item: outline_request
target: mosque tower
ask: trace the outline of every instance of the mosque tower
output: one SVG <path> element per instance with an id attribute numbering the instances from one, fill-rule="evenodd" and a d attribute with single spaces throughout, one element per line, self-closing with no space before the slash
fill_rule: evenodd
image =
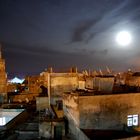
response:
<path id="1" fill-rule="evenodd" d="M 7 74 L 5 70 L 5 61 L 2 57 L 2 46 L 0 43 L 0 95 L 6 93 L 7 93 Z"/>

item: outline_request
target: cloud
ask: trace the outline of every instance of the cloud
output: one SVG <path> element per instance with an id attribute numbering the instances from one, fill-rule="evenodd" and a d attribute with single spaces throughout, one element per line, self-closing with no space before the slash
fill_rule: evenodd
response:
<path id="1" fill-rule="evenodd" d="M 91 19 L 93 20 L 90 19 L 81 21 L 81 22 L 77 24 L 75 28 L 73 30 L 71 41 L 72 42 L 79 42 L 84 41 L 86 37 L 85 34 L 89 29 L 97 23 L 100 19 L 100 18 L 96 19 Z"/>
<path id="2" fill-rule="evenodd" d="M 84 48 L 80 50 L 80 53 L 88 56 L 93 56 L 94 54 L 95 57 L 100 56 L 104 56 L 108 55 L 109 51 L 108 49 L 104 49 L 100 50 L 94 49 L 91 50 Z"/>
<path id="3" fill-rule="evenodd" d="M 81 42 L 83 41 L 87 43 L 93 38 L 97 36 L 99 33 L 103 32 L 109 28 L 110 26 L 110 19 L 108 18 L 111 18 L 106 16 L 108 15 L 110 11 L 105 10 L 105 12 L 95 15 L 97 16 L 92 17 L 89 19 L 84 19 L 78 23 L 77 22 L 72 32 L 71 41 L 73 43 L 77 42 Z M 92 31 L 89 30 L 91 29 Z M 103 9 L 102 10 L 103 12 Z"/>
<path id="4" fill-rule="evenodd" d="M 106 49 L 103 50 L 99 52 L 103 55 L 107 55 L 108 54 L 108 50 Z"/>
<path id="5" fill-rule="evenodd" d="M 17 53 L 22 54 L 29 55 L 34 56 L 32 55 L 36 56 L 40 56 L 39 55 L 43 56 L 48 55 L 53 55 L 62 54 L 62 52 L 56 49 L 55 50 L 51 48 L 55 48 L 51 46 L 40 46 L 42 45 L 38 46 L 40 45 L 35 46 L 34 44 L 34 46 L 22 45 L 10 43 L 6 43 L 2 42 L 2 46 L 4 47 L 2 47 L 5 53 L 10 53 L 8 54 L 12 53 L 19 54 Z"/>
<path id="6" fill-rule="evenodd" d="M 111 5 L 113 6 L 111 7 L 106 7 L 109 9 L 101 9 L 101 11 L 105 11 L 99 14 L 99 15 L 97 14 L 96 20 L 92 20 L 92 18 L 89 20 L 82 21 L 81 23 L 77 24 L 73 31 L 72 40 L 72 42 L 79 42 L 83 41 L 86 43 L 90 43 L 88 42 L 95 38 L 102 33 L 104 33 L 106 32 L 118 23 L 123 22 L 125 22 L 125 24 L 130 24 L 131 22 L 131 21 L 138 22 L 139 24 L 140 20 L 140 7 L 138 6 L 140 3 L 140 1 L 134 1 L 127 0 L 123 1 L 122 3 L 122 1 L 115 5 L 115 3 Z M 129 23 L 124 21 L 128 21 L 130 20 L 130 22 Z M 100 7 L 103 8 L 105 7 Z M 95 18 L 94 16 L 93 19 Z"/>

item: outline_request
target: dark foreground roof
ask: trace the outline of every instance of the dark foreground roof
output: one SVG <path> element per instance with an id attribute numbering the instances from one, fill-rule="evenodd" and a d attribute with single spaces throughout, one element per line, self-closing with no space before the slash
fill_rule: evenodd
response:
<path id="1" fill-rule="evenodd" d="M 120 130 L 96 130 L 86 129 L 82 129 L 82 130 L 87 136 L 90 140 L 107 140 L 118 139 L 132 137 L 136 136 L 140 136 L 140 133 L 136 132 L 118 131 Z"/>
<path id="2" fill-rule="evenodd" d="M 140 76 L 140 72 L 137 72 L 133 73 L 132 77 L 133 76 Z"/>

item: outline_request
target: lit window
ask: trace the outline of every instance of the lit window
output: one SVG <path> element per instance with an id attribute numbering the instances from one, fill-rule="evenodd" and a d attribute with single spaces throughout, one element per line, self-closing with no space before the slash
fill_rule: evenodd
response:
<path id="1" fill-rule="evenodd" d="M 127 126 L 138 126 L 138 115 L 128 115 L 127 118 Z"/>
<path id="2" fill-rule="evenodd" d="M 127 116 L 127 126 L 133 126 L 133 122 L 132 119 L 133 121 L 132 115 L 128 115 L 130 116 Z"/>

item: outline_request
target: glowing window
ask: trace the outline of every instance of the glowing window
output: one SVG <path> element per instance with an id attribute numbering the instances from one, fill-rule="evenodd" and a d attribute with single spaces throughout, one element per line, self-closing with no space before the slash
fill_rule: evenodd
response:
<path id="1" fill-rule="evenodd" d="M 127 118 L 127 126 L 138 126 L 138 115 L 128 115 Z"/>

